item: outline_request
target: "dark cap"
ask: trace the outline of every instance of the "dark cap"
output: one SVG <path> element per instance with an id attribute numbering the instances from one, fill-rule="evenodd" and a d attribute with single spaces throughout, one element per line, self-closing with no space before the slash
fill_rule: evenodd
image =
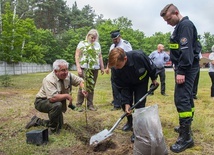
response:
<path id="1" fill-rule="evenodd" d="M 115 30 L 110 32 L 112 40 L 113 39 L 115 39 L 120 36 L 120 30 Z"/>

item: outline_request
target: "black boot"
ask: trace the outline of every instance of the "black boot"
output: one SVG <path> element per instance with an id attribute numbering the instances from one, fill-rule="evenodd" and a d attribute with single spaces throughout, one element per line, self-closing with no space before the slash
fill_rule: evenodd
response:
<path id="1" fill-rule="evenodd" d="M 178 133 L 180 132 L 180 126 L 176 126 L 175 128 L 174 126 L 174 131 Z"/>
<path id="2" fill-rule="evenodd" d="M 28 129 L 34 126 L 35 128 L 35 126 L 39 126 L 41 124 L 38 123 L 40 118 L 36 117 L 38 116 L 33 116 L 31 119 L 31 121 L 27 123 L 28 124 L 24 127 L 27 129 Z"/>
<path id="3" fill-rule="evenodd" d="M 176 126 L 175 128 L 174 126 L 174 130 L 176 133 L 180 133 L 180 126 Z M 190 128 L 190 133 L 192 137 L 193 135 L 193 133 L 191 129 Z"/>
<path id="4" fill-rule="evenodd" d="M 124 131 L 128 131 L 132 130 L 132 115 L 128 115 L 127 118 L 127 123 L 123 126 L 122 130 Z"/>
<path id="5" fill-rule="evenodd" d="M 176 126 L 175 128 L 174 126 L 174 131 L 177 133 L 181 132 L 180 131 L 180 126 Z M 192 112 L 192 122 L 193 120 L 194 112 Z M 191 130 L 190 128 L 191 136 L 193 136 L 193 134 Z"/>
<path id="6" fill-rule="evenodd" d="M 179 127 L 180 133 L 179 131 L 179 136 L 175 144 L 173 144 L 170 148 L 171 151 L 177 153 L 181 152 L 188 148 L 192 147 L 194 144 L 193 138 L 191 136 L 191 132 L 190 125 L 182 125 Z"/>
<path id="7" fill-rule="evenodd" d="M 131 142 L 134 143 L 135 137 L 134 132 L 131 137 Z"/>

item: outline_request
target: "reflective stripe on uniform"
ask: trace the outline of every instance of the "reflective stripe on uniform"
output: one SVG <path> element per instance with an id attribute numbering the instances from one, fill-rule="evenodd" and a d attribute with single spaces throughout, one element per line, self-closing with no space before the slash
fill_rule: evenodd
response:
<path id="1" fill-rule="evenodd" d="M 195 110 L 194 106 L 192 109 L 192 112 L 196 111 Z"/>
<path id="2" fill-rule="evenodd" d="M 140 75 L 139 80 L 141 80 L 147 75 L 147 71 L 145 71 L 145 72 L 141 77 Z"/>
<path id="3" fill-rule="evenodd" d="M 183 47 L 179 49 L 182 49 L 180 50 L 188 49 L 188 47 Z"/>
<path id="4" fill-rule="evenodd" d="M 179 118 L 183 118 L 192 117 L 192 111 L 190 112 L 180 112 L 179 114 Z"/>
<path id="5" fill-rule="evenodd" d="M 179 48 L 179 44 L 169 44 L 169 48 L 172 49 L 178 49 Z"/>

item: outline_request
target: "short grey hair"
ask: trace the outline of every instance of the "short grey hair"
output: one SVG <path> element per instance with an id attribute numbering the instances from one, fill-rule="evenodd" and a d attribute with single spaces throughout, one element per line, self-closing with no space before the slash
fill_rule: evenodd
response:
<path id="1" fill-rule="evenodd" d="M 211 51 L 214 52 L 214 44 L 211 48 Z"/>
<path id="2" fill-rule="evenodd" d="M 54 61 L 56 62 L 53 63 L 53 70 L 59 70 L 60 69 L 60 65 L 66 65 L 68 69 L 69 65 L 69 64 L 66 60 L 62 59 L 58 59 Z"/>

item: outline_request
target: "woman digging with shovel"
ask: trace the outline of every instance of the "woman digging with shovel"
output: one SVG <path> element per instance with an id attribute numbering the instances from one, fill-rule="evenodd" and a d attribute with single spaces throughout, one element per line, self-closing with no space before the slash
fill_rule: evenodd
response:
<path id="1" fill-rule="evenodd" d="M 127 125 L 131 126 L 132 128 L 132 114 L 131 116 L 132 111 L 130 110 L 129 110 L 133 103 L 133 99 L 134 99 L 134 103 L 137 103 L 141 98 L 143 96 L 147 93 L 148 89 L 149 78 L 151 78 L 152 82 L 154 85 L 158 85 L 157 81 L 156 80 L 157 76 L 156 75 L 156 68 L 152 61 L 145 55 L 143 51 L 137 50 L 135 50 L 130 52 L 126 52 L 121 48 L 117 47 L 113 49 L 112 49 L 110 53 L 109 54 L 108 65 L 109 63 L 109 68 L 111 68 L 114 76 L 112 77 L 114 81 L 116 86 L 120 92 L 121 96 L 121 106 L 123 109 L 128 115 L 127 115 L 129 119 L 128 120 Z M 136 110 L 137 109 L 145 107 L 146 99 L 144 99 L 141 103 L 136 106 Z M 134 142 L 135 137 L 134 132 L 131 137 L 131 142 Z"/>

